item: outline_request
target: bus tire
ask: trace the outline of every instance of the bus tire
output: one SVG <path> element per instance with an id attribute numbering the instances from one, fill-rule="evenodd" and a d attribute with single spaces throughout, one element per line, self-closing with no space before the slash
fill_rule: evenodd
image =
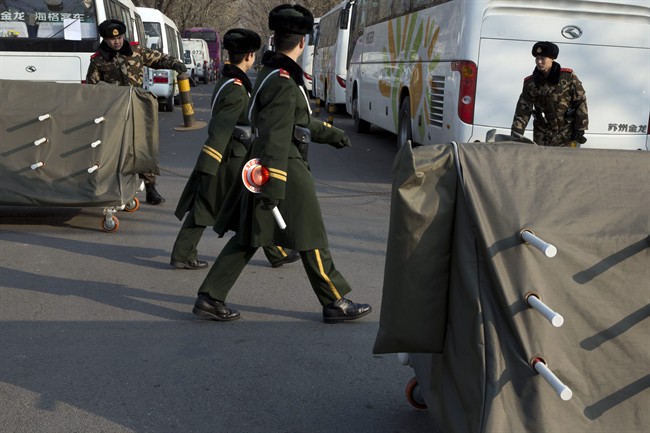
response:
<path id="1" fill-rule="evenodd" d="M 360 118 L 358 106 L 358 99 L 356 95 L 355 95 L 352 103 L 352 107 L 355 131 L 358 133 L 365 134 L 369 132 L 371 124 L 368 122 Z"/>
<path id="2" fill-rule="evenodd" d="M 165 111 L 169 112 L 173 112 L 174 110 L 174 99 L 173 95 L 170 95 L 167 99 L 166 97 L 165 106 Z"/>
<path id="3" fill-rule="evenodd" d="M 410 104 L 410 97 L 406 96 L 403 100 L 400 108 L 398 122 L 397 145 L 398 150 L 402 148 L 408 141 L 412 141 L 411 119 Z"/>

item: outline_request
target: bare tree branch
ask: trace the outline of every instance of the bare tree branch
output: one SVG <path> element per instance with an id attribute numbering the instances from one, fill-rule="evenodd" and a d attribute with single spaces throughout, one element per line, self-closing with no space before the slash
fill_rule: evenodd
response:
<path id="1" fill-rule="evenodd" d="M 228 30 L 235 27 L 241 27 L 250 29 L 259 33 L 265 41 L 269 37 L 271 32 L 268 28 L 268 14 L 272 8 L 281 4 L 299 4 L 309 9 L 317 18 L 342 1 L 340 0 L 304 0 L 300 1 L 286 0 L 236 0 L 232 1 L 220 0 L 133 0 L 136 6 L 155 8 L 160 10 L 174 21 L 180 30 L 191 27 L 213 27 L 222 35 Z"/>

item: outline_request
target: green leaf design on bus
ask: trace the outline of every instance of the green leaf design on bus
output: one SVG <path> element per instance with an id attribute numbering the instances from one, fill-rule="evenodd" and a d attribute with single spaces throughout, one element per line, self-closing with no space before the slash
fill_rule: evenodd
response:
<path id="1" fill-rule="evenodd" d="M 439 60 L 439 54 L 432 59 L 433 51 L 437 42 L 440 29 L 431 18 L 427 19 L 426 26 L 423 20 L 417 18 L 417 14 L 398 18 L 388 22 L 388 47 L 383 47 L 382 54 L 384 68 L 378 81 L 379 92 L 383 97 L 390 98 L 393 117 L 396 130 L 397 126 L 400 98 L 399 91 L 402 86 L 407 86 L 411 100 L 411 115 L 414 119 L 418 112 L 424 111 L 424 116 L 428 124 L 428 104 L 424 103 L 424 90 L 426 86 L 425 79 L 435 68 Z M 421 124 L 418 129 L 421 136 L 424 134 L 425 124 Z M 423 73 L 423 63 L 427 63 L 426 74 Z"/>

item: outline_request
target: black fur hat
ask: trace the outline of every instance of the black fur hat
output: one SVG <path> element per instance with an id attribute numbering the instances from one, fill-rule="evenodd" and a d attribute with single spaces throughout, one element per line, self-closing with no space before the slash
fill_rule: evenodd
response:
<path id="1" fill-rule="evenodd" d="M 114 19 L 107 19 L 101 23 L 98 27 L 99 34 L 104 38 L 109 38 L 121 35 L 126 33 L 126 27 L 124 23 L 118 20 Z"/>
<path id="2" fill-rule="evenodd" d="M 249 53 L 257 51 L 261 46 L 261 37 L 255 32 L 247 29 L 235 28 L 226 32 L 223 39 L 224 48 L 232 53 Z"/>
<path id="3" fill-rule="evenodd" d="M 532 49 L 532 53 L 533 57 L 540 56 L 548 57 L 556 60 L 559 54 L 559 49 L 557 45 L 551 42 L 545 41 L 541 41 L 536 43 L 535 43 Z"/>
<path id="4" fill-rule="evenodd" d="M 269 29 L 278 32 L 304 35 L 309 33 L 313 30 L 314 19 L 312 13 L 307 9 L 299 5 L 283 4 L 272 9 L 269 14 Z"/>

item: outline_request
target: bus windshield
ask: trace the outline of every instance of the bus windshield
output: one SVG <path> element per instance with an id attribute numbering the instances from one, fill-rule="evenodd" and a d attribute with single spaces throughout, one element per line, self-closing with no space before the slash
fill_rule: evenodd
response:
<path id="1" fill-rule="evenodd" d="M 201 39 L 205 40 L 207 42 L 213 42 L 217 41 L 216 31 L 195 31 L 197 32 L 192 32 L 192 38 Z"/>
<path id="2" fill-rule="evenodd" d="M 36 39 L 52 39 L 68 41 L 82 41 L 87 40 L 93 43 L 98 39 L 95 6 L 95 0 L 0 0 L 0 49 L 8 51 L 24 49 L 24 42 Z"/>
<path id="3" fill-rule="evenodd" d="M 161 24 L 157 22 L 151 22 L 143 21 L 144 26 L 146 46 L 150 48 L 159 50 L 163 50 L 163 40 L 162 35 Z"/>

